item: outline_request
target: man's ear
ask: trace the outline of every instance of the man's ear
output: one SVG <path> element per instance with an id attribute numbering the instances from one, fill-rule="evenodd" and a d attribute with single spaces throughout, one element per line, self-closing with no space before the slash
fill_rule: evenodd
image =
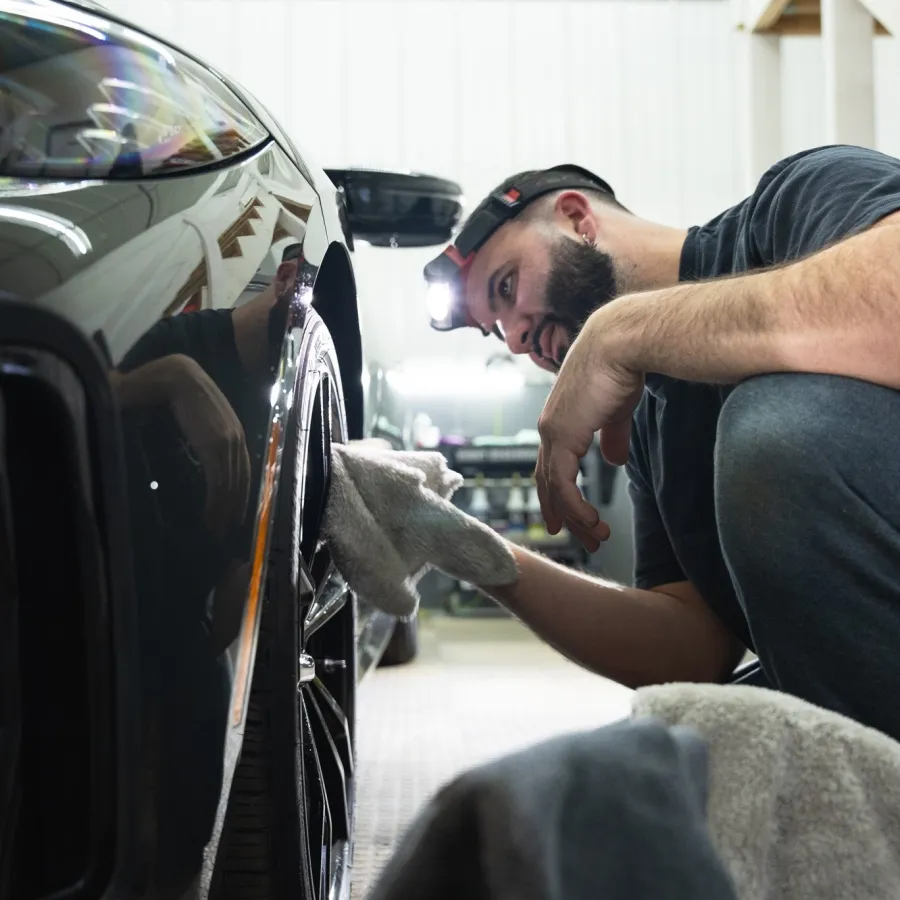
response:
<path id="1" fill-rule="evenodd" d="M 564 221 L 566 227 L 574 231 L 578 237 L 582 237 L 592 243 L 597 239 L 598 224 L 589 199 L 584 193 L 576 190 L 568 190 L 561 193 L 557 198 L 555 205 L 556 215 Z"/>

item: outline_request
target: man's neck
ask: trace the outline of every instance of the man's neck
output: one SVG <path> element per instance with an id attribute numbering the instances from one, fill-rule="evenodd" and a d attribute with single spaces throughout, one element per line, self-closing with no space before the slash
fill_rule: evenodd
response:
<path id="1" fill-rule="evenodd" d="M 687 234 L 685 230 L 636 219 L 622 237 L 623 249 L 617 260 L 617 272 L 621 293 L 637 293 L 669 287 L 678 284 L 682 251 Z"/>

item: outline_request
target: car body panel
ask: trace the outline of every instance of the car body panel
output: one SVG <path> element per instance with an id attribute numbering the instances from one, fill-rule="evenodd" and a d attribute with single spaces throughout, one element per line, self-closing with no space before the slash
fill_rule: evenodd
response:
<path id="1" fill-rule="evenodd" d="M 158 361 L 181 355 L 197 361 L 235 414 L 245 435 L 251 464 L 246 517 L 210 516 L 203 470 L 174 413 L 147 399 L 156 387 L 144 385 L 141 397 L 116 392 L 125 470 L 110 487 L 127 500 L 131 545 L 131 585 L 109 600 L 112 617 L 136 615 L 141 688 L 138 696 L 123 687 L 117 712 L 126 718 L 140 707 L 139 770 L 129 774 L 145 791 L 121 815 L 134 817 L 131 868 L 117 890 L 120 895 L 143 894 L 152 883 L 165 892 L 195 874 L 223 810 L 242 741 L 255 655 L 273 511 L 277 502 L 284 424 L 301 378 L 303 319 L 313 309 L 332 330 L 348 412 L 347 436 L 362 437 L 362 353 L 354 287 L 338 193 L 322 170 L 306 162 L 284 135 L 271 135 L 265 114 L 249 99 L 245 113 L 264 136 L 247 148 L 208 164 L 150 177 L 104 178 L 57 175 L 0 179 L 0 300 L 53 315 L 74 327 L 115 378 L 146 374 Z M 0 0 L 0 9 L 65 28 L 84 28 L 101 35 L 97 45 L 122 40 L 164 55 L 176 69 L 184 62 L 181 52 L 94 12 Z M 359 609 L 360 673 L 376 662 L 390 634 L 390 618 L 365 607 Z M 236 635 L 234 612 L 226 651 L 210 649 L 221 599 L 238 596 L 241 615 Z M 45 350 L 8 343 L 0 309 L 0 366 Z M 279 265 L 294 264 L 286 289 L 278 288 Z"/>

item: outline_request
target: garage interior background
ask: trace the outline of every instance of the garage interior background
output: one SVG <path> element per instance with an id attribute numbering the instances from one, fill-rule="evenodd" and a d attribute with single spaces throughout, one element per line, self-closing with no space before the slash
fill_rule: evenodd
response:
<path id="1" fill-rule="evenodd" d="M 222 68 L 266 104 L 297 143 L 324 167 L 349 165 L 417 170 L 458 180 L 472 205 L 507 174 L 572 160 L 607 178 L 625 204 L 639 215 L 680 226 L 699 224 L 744 197 L 769 163 L 784 155 L 835 140 L 827 99 L 829 75 L 822 37 L 806 36 L 760 39 L 738 24 L 778 2 L 730 0 L 154 0 L 107 0 L 108 6 Z M 364 332 L 383 366 L 485 357 L 501 347 L 474 334 L 439 335 L 427 327 L 420 270 L 433 251 L 359 248 L 355 262 Z M 874 79 L 874 133 L 871 139 L 840 138 L 900 156 L 900 39 L 883 35 L 872 40 L 872 62 L 843 50 L 845 105 L 854 106 L 853 92 Z M 631 575 L 630 509 L 620 477 L 609 517 L 614 537 L 606 549 L 605 574 L 626 581 Z M 897 0 L 869 0 L 886 7 L 900 20 Z"/>

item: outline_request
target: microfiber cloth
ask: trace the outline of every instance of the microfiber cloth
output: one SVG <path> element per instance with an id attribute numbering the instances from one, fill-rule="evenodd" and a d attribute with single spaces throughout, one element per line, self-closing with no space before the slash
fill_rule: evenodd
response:
<path id="1" fill-rule="evenodd" d="M 332 473 L 322 529 L 334 562 L 346 581 L 359 596 L 381 610 L 402 617 L 415 613 L 419 600 L 416 584 L 430 565 L 452 576 L 482 588 L 513 583 L 518 575 L 515 559 L 508 544 L 486 525 L 463 512 L 450 501 L 464 479 L 449 468 L 444 456 L 438 452 L 389 450 L 376 443 L 360 442 L 332 446 Z"/>
<path id="2" fill-rule="evenodd" d="M 495 760 L 456 777 L 433 797 L 409 828 L 366 900 L 738 900 L 730 876 L 713 846 L 706 823 L 708 757 L 703 740 L 690 729 L 648 720 L 625 720 L 603 728 L 557 738 Z"/>
<path id="3" fill-rule="evenodd" d="M 764 688 L 735 685 L 673 684 L 639 689 L 633 697 L 633 716 L 693 728 L 708 744 L 710 760 L 709 822 L 715 845 L 728 866 L 742 900 L 883 900 L 900 897 L 900 743 L 859 723 L 796 698 Z"/>

